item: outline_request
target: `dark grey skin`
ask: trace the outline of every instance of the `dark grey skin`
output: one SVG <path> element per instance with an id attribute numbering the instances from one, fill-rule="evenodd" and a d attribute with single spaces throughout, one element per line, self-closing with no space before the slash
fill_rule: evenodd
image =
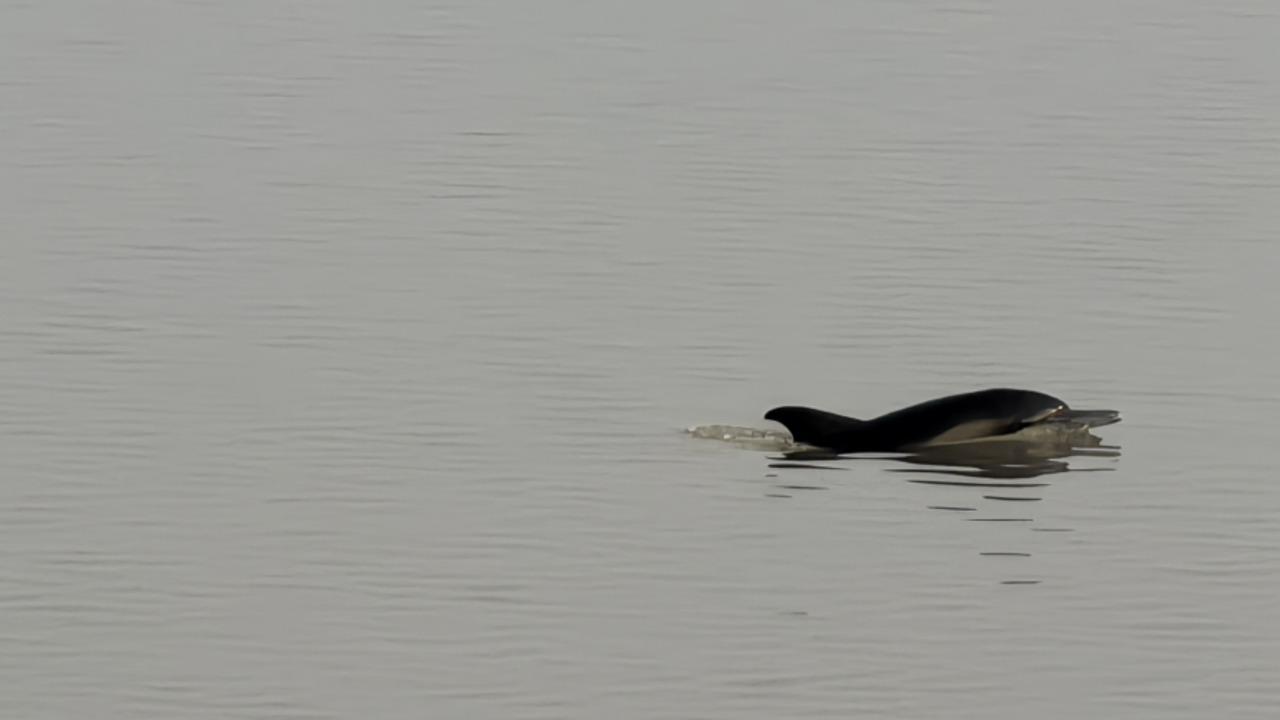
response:
<path id="1" fill-rule="evenodd" d="M 1086 427 L 1095 427 L 1120 421 L 1118 412 L 1109 410 L 1073 410 L 1063 401 L 1047 394 L 1025 390 L 997 388 L 943 397 L 918 404 L 865 421 L 806 407 L 784 406 L 769 410 L 764 417 L 784 425 L 797 442 L 841 453 L 905 451 L 941 444 L 972 441 L 1008 435 L 1032 425 L 1054 422 L 1068 422 Z"/>

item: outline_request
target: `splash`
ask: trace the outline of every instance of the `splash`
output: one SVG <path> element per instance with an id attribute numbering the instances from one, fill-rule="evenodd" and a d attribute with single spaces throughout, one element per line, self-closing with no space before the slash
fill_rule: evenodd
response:
<path id="1" fill-rule="evenodd" d="M 694 438 L 721 441 L 740 447 L 766 451 L 789 451 L 807 447 L 793 442 L 789 434 L 784 431 L 778 431 L 739 426 L 715 424 L 688 427 L 685 432 Z"/>

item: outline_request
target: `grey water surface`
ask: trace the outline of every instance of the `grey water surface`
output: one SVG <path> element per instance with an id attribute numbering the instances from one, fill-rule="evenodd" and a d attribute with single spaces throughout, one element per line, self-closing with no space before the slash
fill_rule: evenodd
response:
<path id="1" fill-rule="evenodd" d="M 802 2 L 124 2 L 9 3 L 0 27 L 0 715 L 13 720 L 323 718 L 1272 718 L 1280 715 L 1280 481 L 1274 452 L 1279 424 L 1280 7 L 1270 2 Z M 1124 416 L 1078 454 L 970 466 L 885 457 L 787 462 L 773 449 L 693 436 L 690 426 L 774 429 L 760 417 L 773 405 L 804 404 L 864 417 L 944 394 L 994 386 L 1031 388 Z"/>

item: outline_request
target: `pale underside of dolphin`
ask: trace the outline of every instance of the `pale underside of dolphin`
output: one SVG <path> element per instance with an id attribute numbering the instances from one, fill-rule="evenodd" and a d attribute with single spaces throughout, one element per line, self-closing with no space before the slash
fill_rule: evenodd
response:
<path id="1" fill-rule="evenodd" d="M 807 407 L 786 406 L 770 409 L 764 417 L 786 426 L 795 442 L 840 453 L 902 451 L 951 444 L 1003 438 L 1034 427 L 1061 424 L 1077 431 L 1119 422 L 1119 412 L 1111 410 L 1075 410 L 1058 398 L 1040 392 L 1003 388 L 997 388 L 948 396 L 920 403 L 868 420 L 861 420 Z"/>

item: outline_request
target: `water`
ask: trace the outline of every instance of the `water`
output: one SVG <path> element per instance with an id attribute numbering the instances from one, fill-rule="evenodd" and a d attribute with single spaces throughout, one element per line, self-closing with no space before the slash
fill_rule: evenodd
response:
<path id="1" fill-rule="evenodd" d="M 0 24 L 0 210 L 0 408 L 0 692 L 8 718 L 498 718 L 1053 717 L 1272 718 L 1277 708 L 1280 493 L 1271 452 L 1280 399 L 1276 328 L 1280 165 L 1280 15 L 1270 3 L 1080 3 L 1052 8 L 978 3 L 636 4 L 596 3 L 104 3 L 14 5 Z M 1112 453 L 1063 458 L 1069 471 L 1030 475 L 1021 488 L 925 483 L 963 478 L 883 457 L 778 469 L 773 452 L 691 437 L 686 427 L 713 424 L 769 429 L 759 416 L 776 404 L 810 404 L 860 416 L 987 385 L 1028 387 L 1125 416 L 1097 434 Z"/>

